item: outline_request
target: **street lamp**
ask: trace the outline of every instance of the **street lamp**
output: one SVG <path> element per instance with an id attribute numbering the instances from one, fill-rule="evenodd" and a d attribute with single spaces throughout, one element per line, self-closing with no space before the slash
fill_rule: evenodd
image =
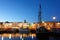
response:
<path id="1" fill-rule="evenodd" d="M 53 25 L 54 25 L 55 28 L 55 23 L 56 17 L 52 17 L 52 18 L 54 21 Z"/>

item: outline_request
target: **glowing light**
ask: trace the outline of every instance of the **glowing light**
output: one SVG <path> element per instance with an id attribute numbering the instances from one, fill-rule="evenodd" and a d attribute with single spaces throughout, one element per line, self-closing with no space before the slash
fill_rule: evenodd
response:
<path id="1" fill-rule="evenodd" d="M 57 17 L 53 17 L 53 20 L 57 19 L 55 18 Z"/>
<path id="2" fill-rule="evenodd" d="M 9 39 L 11 39 L 11 34 L 9 34 Z"/>
<path id="3" fill-rule="evenodd" d="M 48 24 L 44 23 L 45 26 Z"/>
<path id="4" fill-rule="evenodd" d="M 46 28 L 49 30 L 50 30 L 50 27 Z"/>

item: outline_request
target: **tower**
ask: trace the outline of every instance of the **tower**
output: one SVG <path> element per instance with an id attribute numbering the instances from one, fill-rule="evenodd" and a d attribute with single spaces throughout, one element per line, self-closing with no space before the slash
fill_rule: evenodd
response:
<path id="1" fill-rule="evenodd" d="M 26 23 L 26 20 L 24 20 L 24 23 Z"/>
<path id="2" fill-rule="evenodd" d="M 41 13 L 41 3 L 40 6 L 38 14 L 38 23 L 42 22 Z"/>

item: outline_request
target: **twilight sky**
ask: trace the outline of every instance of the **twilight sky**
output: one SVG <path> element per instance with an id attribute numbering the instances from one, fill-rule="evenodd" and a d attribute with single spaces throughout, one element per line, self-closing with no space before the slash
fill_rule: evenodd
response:
<path id="1" fill-rule="evenodd" d="M 56 20 L 59 21 L 60 19 L 60 0 L 0 0 L 0 22 L 2 22 L 3 20 L 3 22 L 7 21 L 12 22 L 23 22 L 25 18 L 27 21 L 28 22 L 37 22 L 38 20 L 38 15 L 40 3 L 41 3 L 42 9 L 42 20 L 47 21 L 53 21 L 52 18 L 54 16 L 56 16 Z"/>

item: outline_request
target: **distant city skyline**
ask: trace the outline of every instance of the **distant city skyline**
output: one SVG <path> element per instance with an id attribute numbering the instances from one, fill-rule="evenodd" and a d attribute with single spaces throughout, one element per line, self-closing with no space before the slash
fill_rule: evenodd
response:
<path id="1" fill-rule="evenodd" d="M 59 16 L 60 18 L 60 0 L 0 0 L 0 22 L 6 22 L 4 21 L 15 22 L 23 22 L 25 20 L 28 22 L 32 22 L 30 23 L 34 22 L 38 22 L 38 14 L 40 10 L 39 11 L 40 8 L 39 7 L 41 3 L 42 10 L 41 8 L 42 14 L 42 20 L 45 21 L 54 21 L 52 18 L 53 16 L 56 17 L 56 21 L 59 21 L 60 20 Z"/>

